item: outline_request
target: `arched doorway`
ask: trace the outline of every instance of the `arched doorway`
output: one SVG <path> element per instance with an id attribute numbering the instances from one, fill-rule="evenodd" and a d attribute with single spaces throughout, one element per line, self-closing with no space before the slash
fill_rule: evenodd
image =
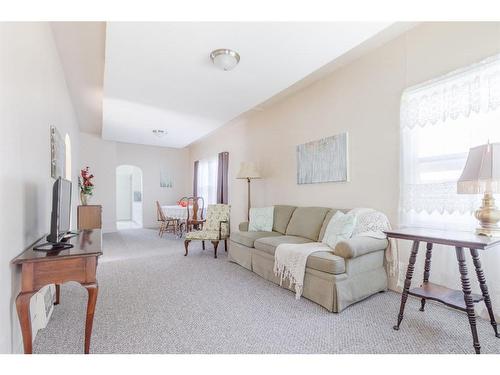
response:
<path id="1" fill-rule="evenodd" d="M 142 170 L 138 167 L 131 165 L 121 165 L 116 168 L 116 212 L 117 228 L 118 230 L 127 229 L 142 228 L 143 224 L 143 210 L 142 203 L 143 199 L 142 174 Z"/>

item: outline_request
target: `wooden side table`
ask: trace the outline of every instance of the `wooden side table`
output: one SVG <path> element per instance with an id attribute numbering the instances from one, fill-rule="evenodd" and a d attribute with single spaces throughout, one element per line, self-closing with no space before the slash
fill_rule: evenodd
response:
<path id="1" fill-rule="evenodd" d="M 466 232 L 437 230 L 418 228 L 405 228 L 385 232 L 389 238 L 412 240 L 413 244 L 408 265 L 397 323 L 393 328 L 398 331 L 402 321 L 406 302 L 409 295 L 421 298 L 421 306 L 420 311 L 424 311 L 425 303 L 427 299 L 441 302 L 450 307 L 467 312 L 473 339 L 473 344 L 476 354 L 480 354 L 480 346 L 477 331 L 474 304 L 484 300 L 496 338 L 500 338 L 498 331 L 486 282 L 486 278 L 482 269 L 478 250 L 486 250 L 500 245 L 500 238 L 493 238 L 481 236 Z M 433 244 L 447 245 L 455 247 L 459 270 L 461 277 L 462 291 L 454 290 L 429 282 Z M 426 255 L 424 267 L 423 284 L 419 287 L 410 289 L 415 264 L 420 242 L 426 242 Z M 465 258 L 464 248 L 469 248 L 473 261 L 482 294 L 478 295 L 472 293 Z"/>
<path id="2" fill-rule="evenodd" d="M 75 281 L 81 284 L 88 292 L 88 300 L 85 327 L 85 334 L 84 353 L 89 354 L 90 344 L 95 306 L 97 301 L 98 287 L 96 276 L 97 263 L 98 257 L 102 255 L 101 238 L 101 230 L 85 230 L 67 241 L 74 246 L 69 249 L 51 252 L 44 252 L 34 251 L 32 247 L 26 250 L 11 262 L 21 266 L 21 290 L 16 299 L 16 306 L 21 328 L 25 354 L 32 354 L 32 331 L 30 315 L 30 298 L 45 285 L 56 284 L 56 298 L 55 305 L 59 304 L 60 294 L 60 285 L 69 281 Z"/>

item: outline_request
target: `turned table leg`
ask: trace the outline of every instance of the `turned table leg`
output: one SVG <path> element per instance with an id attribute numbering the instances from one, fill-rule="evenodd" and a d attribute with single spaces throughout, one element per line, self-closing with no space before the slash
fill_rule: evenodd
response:
<path id="1" fill-rule="evenodd" d="M 32 332 L 30 310 L 30 301 L 31 297 L 36 293 L 34 292 L 26 292 L 24 293 L 19 293 L 16 299 L 16 307 L 21 328 L 23 340 L 24 352 L 26 354 L 32 354 Z"/>
<path id="2" fill-rule="evenodd" d="M 456 247 L 456 254 L 459 266 L 459 271 L 461 276 L 461 280 L 462 288 L 464 295 L 464 299 L 469 322 L 473 338 L 473 344 L 476 354 L 480 354 L 480 346 L 477 332 L 475 311 L 474 310 L 474 305 L 471 293 L 472 293 L 466 264 L 464 251 L 462 247 Z"/>
<path id="3" fill-rule="evenodd" d="M 411 284 L 411 280 L 413 275 L 415 262 L 416 262 L 416 258 L 418 251 L 419 245 L 419 241 L 414 241 L 413 244 L 410 257 L 403 289 L 400 308 L 397 324 L 392 328 L 395 330 L 399 330 L 399 327 L 403 319 L 404 310 L 405 306 L 408 296 L 408 292 L 410 288 Z"/>
<path id="4" fill-rule="evenodd" d="M 83 284 L 82 286 L 86 288 L 88 293 L 88 300 L 86 317 L 85 332 L 85 336 L 84 353 L 89 354 L 92 330 L 94 315 L 98 292 L 98 286 L 96 282 L 92 284 Z"/>
<path id="5" fill-rule="evenodd" d="M 491 324 L 494 330 L 496 338 L 500 338 L 500 335 L 498 331 L 497 325 L 494 314 L 491 301 L 489 294 L 485 276 L 482 268 L 479 256 L 478 250 L 470 248 L 470 252 L 472 257 L 480 287 L 484 300 L 486 306 L 489 314 Z"/>
<path id="6" fill-rule="evenodd" d="M 55 293 L 56 295 L 54 305 L 59 305 L 60 301 L 60 284 L 55 284 Z"/>
<path id="7" fill-rule="evenodd" d="M 427 243 L 426 248 L 426 255 L 424 268 L 423 283 L 427 283 L 429 279 L 430 273 L 431 264 L 432 252 L 433 244 L 431 243 Z M 424 311 L 426 302 L 426 298 L 422 298 L 421 301 L 421 306 L 420 311 Z"/>

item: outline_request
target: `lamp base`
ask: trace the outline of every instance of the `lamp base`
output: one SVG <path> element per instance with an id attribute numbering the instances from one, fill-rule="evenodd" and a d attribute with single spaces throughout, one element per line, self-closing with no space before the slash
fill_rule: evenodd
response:
<path id="1" fill-rule="evenodd" d="M 488 228 L 480 227 L 476 228 L 476 234 L 490 237 L 500 237 L 500 227 L 497 226 L 496 228 Z"/>
<path id="2" fill-rule="evenodd" d="M 475 213 L 475 217 L 480 221 L 480 226 L 476 230 L 476 234 L 481 235 L 492 237 L 500 237 L 500 228 L 497 223 L 500 221 L 500 210 L 497 209 L 492 193 L 486 192 L 483 197 L 482 201 L 482 205 Z"/>

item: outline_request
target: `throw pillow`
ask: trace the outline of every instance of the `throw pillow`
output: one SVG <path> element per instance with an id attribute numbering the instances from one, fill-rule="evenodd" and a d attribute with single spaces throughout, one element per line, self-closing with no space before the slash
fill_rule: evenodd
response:
<path id="1" fill-rule="evenodd" d="M 249 231 L 262 231 L 271 232 L 273 227 L 274 209 L 273 205 L 272 207 L 256 208 L 251 208 L 250 212 Z"/>
<path id="2" fill-rule="evenodd" d="M 346 240 L 350 238 L 354 229 L 356 221 L 356 216 L 351 214 L 345 214 L 341 211 L 337 211 L 330 221 L 326 229 L 322 242 L 334 249 L 337 243 L 341 241 Z"/>

